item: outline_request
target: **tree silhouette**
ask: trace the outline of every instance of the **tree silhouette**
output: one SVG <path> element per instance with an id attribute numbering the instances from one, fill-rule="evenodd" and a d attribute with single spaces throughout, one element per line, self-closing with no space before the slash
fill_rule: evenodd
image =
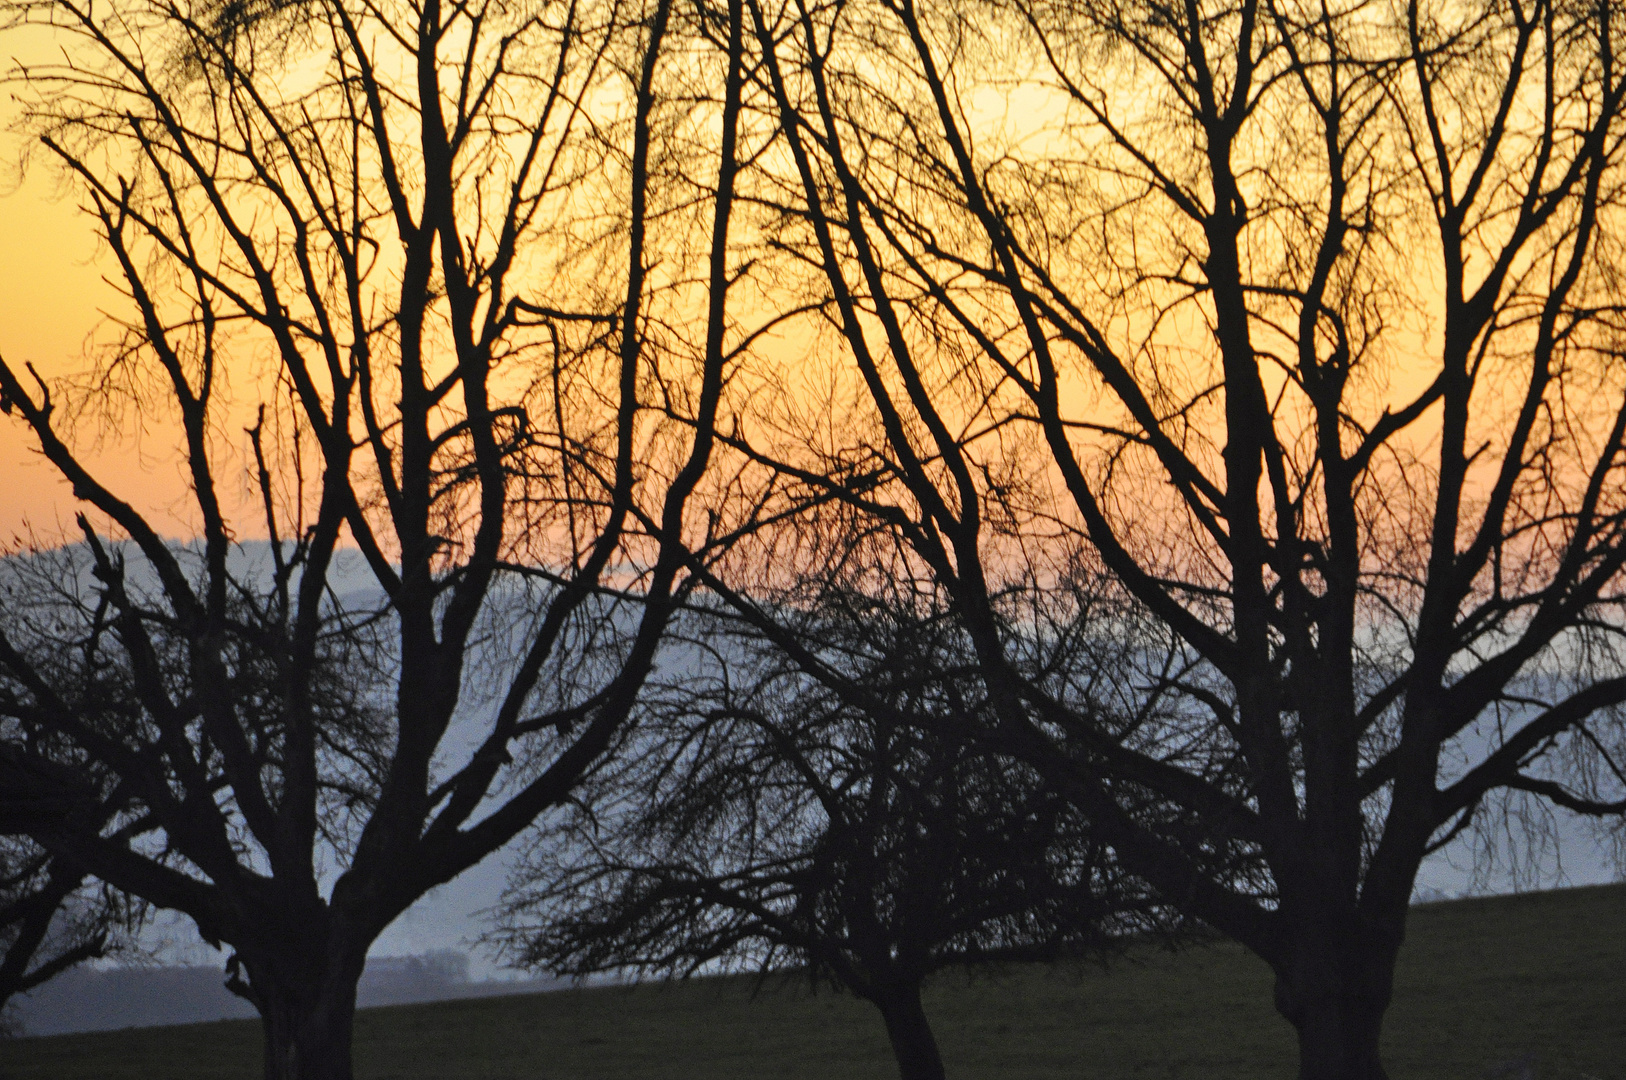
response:
<path id="1" fill-rule="evenodd" d="M 127 944 L 132 926 L 139 921 L 139 906 L 91 879 L 85 871 L 62 859 L 57 858 L 24 835 L 0 837 L 0 1011 L 6 1008 L 18 994 L 26 994 L 77 964 L 111 955 Z M 0 1015 L 0 1027 L 9 1032 L 13 1026 Z"/>
<path id="2" fill-rule="evenodd" d="M 729 367 L 750 344 L 728 307 L 743 272 L 728 247 L 740 159 L 741 40 L 699 59 L 669 45 L 693 29 L 669 3 L 543 6 L 333 3 L 208 11 L 158 0 L 108 11 L 69 2 L 13 5 L 16 17 L 53 26 L 64 44 L 61 62 L 23 70 L 28 123 L 97 219 L 130 303 L 123 335 L 89 384 L 47 383 L 0 362 L 0 398 L 83 503 L 81 565 L 64 580 L 67 602 L 24 633 L 8 608 L 0 669 L 7 768 L 34 769 L 71 802 L 75 775 L 106 774 L 150 836 L 63 816 L 28 831 L 47 850 L 135 897 L 189 914 L 206 940 L 231 946 L 227 983 L 262 1013 L 267 1078 L 349 1077 L 354 994 L 370 943 L 418 897 L 483 859 L 560 801 L 613 743 L 652 665 L 671 609 L 689 588 L 685 559 L 721 549 L 748 524 L 763 472 L 707 479 Z M 131 493 L 103 484 L 75 449 L 88 426 L 117 421 L 122 409 L 179 436 L 196 540 L 170 544 Z M 77 708 L 75 686 L 112 678 L 105 716 Z M 716 135 L 703 145 L 680 138 L 688 122 Z M 60 660 L 80 682 L 47 677 Z"/>
<path id="3" fill-rule="evenodd" d="M 1616 708 L 1626 697 L 1620 657 L 1624 400 L 1616 280 L 1623 124 L 1618 12 L 1609 5 L 1497 4 L 1049 3 L 925 6 L 910 1 L 814 4 L 749 5 L 785 134 L 788 208 L 782 242 L 822 277 L 835 368 L 827 414 L 858 419 L 818 427 L 817 453 L 760 439 L 753 447 L 900 544 L 896 573 L 932 583 L 966 630 L 1008 743 L 1077 802 L 1123 863 L 1191 915 L 1239 940 L 1273 967 L 1278 1009 L 1297 1028 L 1305 1080 L 1380 1078 L 1379 1035 L 1419 862 L 1471 823 L 1487 794 L 1511 789 L 1597 816 L 1626 809 Z M 1005 605 L 1011 587 L 1055 588 L 1069 562 L 1105 577 L 1150 659 L 1123 688 L 1186 719 L 1143 739 L 1070 702 L 1020 661 L 1027 628 Z M 1209 873 L 1166 834 L 1114 806 L 1126 782 L 1207 821 L 1217 844 L 1245 844 L 1269 868 L 1269 884 Z"/>
<path id="4" fill-rule="evenodd" d="M 869 688 L 872 711 L 854 710 L 825 682 L 811 679 L 767 642 L 725 627 L 702 635 L 711 661 L 652 691 L 632 747 L 583 790 L 581 811 L 535 842 L 504 905 L 499 940 L 518 963 L 573 975 L 628 969 L 682 974 L 731 968 L 799 970 L 870 1001 L 881 1013 L 903 1080 L 941 1080 L 945 1069 L 920 996 L 926 977 L 948 965 L 1100 955 L 1169 927 L 1166 912 L 1120 869 L 1072 804 L 1024 763 L 981 750 L 976 737 L 988 718 L 950 622 L 855 594 L 831 594 L 796 619 L 802 639 L 818 639 L 820 656 Z"/>

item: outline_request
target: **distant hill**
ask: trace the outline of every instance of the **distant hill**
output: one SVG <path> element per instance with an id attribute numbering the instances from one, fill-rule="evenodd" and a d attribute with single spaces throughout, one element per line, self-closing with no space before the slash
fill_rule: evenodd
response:
<path id="1" fill-rule="evenodd" d="M 38 1036 L 252 1018 L 256 1015 L 252 1005 L 225 989 L 222 969 L 210 966 L 166 967 L 79 968 L 68 971 L 16 1003 L 15 1015 L 24 1035 Z M 357 990 L 361 1007 L 420 1003 L 552 990 L 566 984 L 563 980 L 471 981 L 468 977 L 469 960 L 465 955 L 448 949 L 419 956 L 370 958 Z"/>

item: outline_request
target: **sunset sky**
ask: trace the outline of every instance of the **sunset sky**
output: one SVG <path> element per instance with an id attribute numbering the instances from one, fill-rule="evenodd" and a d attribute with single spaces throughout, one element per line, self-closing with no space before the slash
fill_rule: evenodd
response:
<path id="1" fill-rule="evenodd" d="M 13 87 L 8 87 L 0 106 L 0 240 L 5 255 L 0 261 L 0 353 L 12 364 L 32 363 L 47 378 L 83 371 L 88 363 L 87 346 L 105 311 L 115 310 L 120 297 L 103 279 L 93 222 L 83 214 L 50 161 L 39 153 L 24 172 L 18 166 L 29 144 L 11 130 L 18 116 Z M 43 538 L 72 524 L 74 510 L 70 492 L 37 453 L 35 443 L 15 417 L 0 417 L 0 469 L 4 470 L 4 495 L 0 497 L 0 543 L 10 543 L 28 524 Z M 95 459 L 96 468 L 121 490 L 151 497 L 154 504 L 172 500 L 179 491 L 173 445 L 160 432 L 140 439 L 111 438 Z M 50 37 L 42 31 L 8 32 L 5 60 L 8 71 L 17 60 L 36 60 L 49 54 Z"/>
<path id="2" fill-rule="evenodd" d="M 101 257 L 95 229 L 45 153 L 37 154 L 26 170 L 20 169 L 27 143 L 11 129 L 19 113 L 9 90 L 0 99 L 0 235 L 5 257 L 0 260 L 0 354 L 14 367 L 32 363 L 47 380 L 84 372 L 92 366 L 95 342 L 108 340 L 105 314 L 121 312 L 122 297 L 104 278 L 111 268 Z M 100 432 L 87 423 L 75 435 L 91 469 L 119 494 L 135 502 L 158 528 L 175 537 L 190 533 L 182 499 L 185 487 L 173 433 L 165 429 Z M 44 544 L 73 531 L 74 500 L 67 488 L 36 451 L 34 441 L 18 418 L 0 416 L 0 552 L 35 539 Z M 501 852 L 474 871 L 429 894 L 400 918 L 374 946 L 374 954 L 398 954 L 465 944 L 481 930 L 479 912 L 498 901 L 506 870 Z M 1472 885 L 1462 844 L 1433 859 L 1418 880 L 1420 892 L 1460 893 Z M 1610 880 L 1612 870 L 1582 828 L 1570 827 L 1564 868 L 1573 882 Z M 47 32 L 9 33 L 5 57 L 28 61 L 48 56 L 52 42 Z M 1433 365 L 1397 359 L 1388 387 L 1397 397 L 1413 393 L 1429 376 Z M 173 959 L 199 959 L 183 948 Z M 1492 888 L 1508 888 L 1507 881 L 1490 880 Z M 1418 327 L 1410 340 L 1422 340 L 1423 328 Z M 1416 354 L 1431 355 L 1420 343 Z"/>

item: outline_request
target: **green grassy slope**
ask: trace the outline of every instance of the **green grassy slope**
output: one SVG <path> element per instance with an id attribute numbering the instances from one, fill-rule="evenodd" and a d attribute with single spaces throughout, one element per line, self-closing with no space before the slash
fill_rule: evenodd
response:
<path id="1" fill-rule="evenodd" d="M 753 994 L 750 980 L 705 980 L 686 984 L 603 989 L 368 1010 L 357 1018 L 357 1066 L 361 1080 L 552 1080 L 648 1080 L 667 1077 L 700 1080 L 887 1080 L 895 1074 L 877 1014 L 863 1003 L 789 983 Z M 1615 886 L 1429 905 L 1414 911 L 1386 1033 L 1387 1058 L 1393 1080 L 1473 1080 L 1532 1053 L 1540 1080 L 1626 1080 L 1626 887 Z M 991 977 L 940 979 L 927 999 L 954 1080 L 1176 1078 L 1195 1080 L 1287 1080 L 1293 1075 L 1293 1032 L 1271 1010 L 1269 972 L 1233 946 L 1218 945 L 1176 955 L 1146 954 L 1103 971 L 1026 968 Z M 255 1023 L 226 1023 L 22 1040 L 0 1046 L 0 1078 L 234 1080 L 256 1076 L 260 1037 Z"/>

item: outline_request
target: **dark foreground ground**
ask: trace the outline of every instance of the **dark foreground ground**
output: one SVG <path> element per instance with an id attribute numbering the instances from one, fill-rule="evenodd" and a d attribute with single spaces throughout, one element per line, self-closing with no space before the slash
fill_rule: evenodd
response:
<path id="1" fill-rule="evenodd" d="M 881 1080 L 895 1076 L 878 1016 L 863 1003 L 787 983 L 754 992 L 750 980 L 708 980 L 670 986 L 599 989 L 366 1010 L 358 1017 L 357 1062 L 359 1080 L 648 1080 L 667 1077 L 700 1080 Z M 1614 886 L 1437 904 L 1415 909 L 1385 1035 L 1392 1080 L 1523 1080 L 1626 1080 L 1626 887 Z M 995 977 L 941 979 L 927 999 L 953 1080 L 1122 1080 L 1133 1077 L 1208 1080 L 1291 1080 L 1294 1056 L 1292 1032 L 1271 1010 L 1270 978 L 1262 963 L 1223 944 L 1171 956 L 1151 952 L 1103 970 L 1020 968 Z M 246 1080 L 257 1075 L 259 1032 L 254 1022 L 233 1022 L 20 1040 L 0 1046 L 0 1077 L 18 1080 Z"/>

